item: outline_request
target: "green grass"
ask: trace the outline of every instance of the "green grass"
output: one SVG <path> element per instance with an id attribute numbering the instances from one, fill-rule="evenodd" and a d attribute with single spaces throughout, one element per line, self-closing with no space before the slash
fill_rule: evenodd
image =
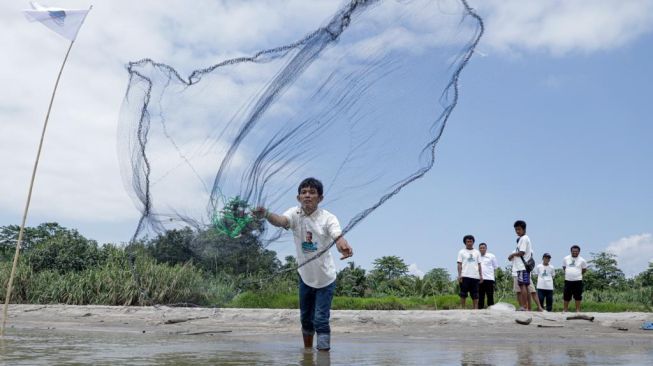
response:
<path id="1" fill-rule="evenodd" d="M 141 283 L 146 296 L 142 296 L 139 288 L 134 281 L 128 265 L 111 261 L 99 267 L 76 272 L 61 273 L 50 270 L 35 272 L 27 263 L 21 262 L 17 268 L 12 294 L 12 302 L 36 304 L 59 303 L 77 305 L 95 304 L 100 305 L 133 305 L 166 304 L 185 302 L 200 304 L 207 304 L 206 283 L 200 270 L 191 266 L 170 266 L 157 263 L 150 259 L 136 261 Z M 0 289 L 0 296 L 4 299 L 11 266 L 11 262 L 2 262 L 0 266 L 0 280 L 3 285 Z"/>
<path id="2" fill-rule="evenodd" d="M 334 297 L 332 309 L 371 310 L 423 310 L 450 309 L 456 307 L 460 301 L 456 296 L 450 295 L 443 295 L 445 296 L 427 297 L 380 297 L 364 298 L 342 297 Z"/>
<path id="3" fill-rule="evenodd" d="M 653 288 L 643 288 L 641 289 L 633 289 L 625 291 L 600 292 L 588 291 L 583 294 L 583 300 L 581 304 L 581 311 L 586 312 L 653 312 Z M 561 312 L 563 309 L 563 303 L 562 294 L 555 293 L 553 303 L 553 312 Z M 500 301 L 508 303 L 517 306 L 517 301 L 511 293 L 503 297 Z M 575 311 L 575 303 L 573 299 L 569 304 L 569 311 Z M 532 302 L 532 309 L 536 309 L 536 305 Z"/>
<path id="4" fill-rule="evenodd" d="M 297 294 L 272 294 L 258 293 L 247 291 L 235 297 L 230 303 L 226 304 L 227 307 L 242 308 L 262 308 L 285 309 L 294 309 L 299 308 L 299 300 Z"/>
<path id="5" fill-rule="evenodd" d="M 299 307 L 296 279 L 292 276 L 271 281 L 260 280 L 264 277 L 240 278 L 209 275 L 191 264 L 173 266 L 161 264 L 146 256 L 139 257 L 136 264 L 146 296 L 142 296 L 141 291 L 135 283 L 125 253 L 115 252 L 103 265 L 81 271 L 61 273 L 52 270 L 34 271 L 26 261 L 20 261 L 14 283 L 11 302 L 37 304 L 59 303 L 79 305 L 95 304 L 102 305 L 141 305 L 187 303 L 203 306 L 216 306 L 225 307 L 295 309 Z M 361 298 L 335 296 L 331 307 L 336 310 L 444 310 L 460 308 L 460 298 L 453 294 L 425 297 L 405 297 L 383 296 Z M 628 311 L 653 312 L 653 288 L 646 287 L 615 291 L 586 291 L 582 305 L 582 312 L 624 312 Z M 0 261 L 0 297 L 4 299 L 11 261 Z M 514 293 L 495 293 L 496 300 L 516 305 Z M 560 292 L 554 295 L 554 311 L 561 312 L 563 303 Z M 472 301 L 468 298 L 467 307 L 471 308 Z M 570 304 L 570 310 L 575 310 L 573 300 Z M 238 283 L 249 285 L 239 288 Z"/>
<path id="6" fill-rule="evenodd" d="M 369 298 L 347 297 L 334 297 L 332 304 L 332 309 L 337 310 L 424 310 L 447 309 L 457 308 L 459 304 L 459 297 L 452 295 L 445 295 L 441 296 L 424 298 L 420 297 L 408 297 L 404 298 L 396 297 L 375 297 Z M 231 302 L 227 306 L 231 307 L 254 308 L 294 309 L 299 307 L 298 294 L 282 294 L 260 293 L 248 291 L 239 295 Z"/>
<path id="7" fill-rule="evenodd" d="M 430 297 L 372 297 L 368 298 L 348 297 L 334 297 L 332 304 L 332 309 L 337 310 L 441 310 L 460 309 L 460 298 L 455 295 L 442 295 Z M 295 309 L 299 307 L 298 294 L 278 294 L 253 292 L 249 291 L 236 296 L 232 302 L 226 303 L 226 307 L 251 308 Z M 589 300 L 582 303 L 582 311 L 589 312 L 652 312 L 651 307 L 640 303 L 621 303 L 599 302 Z M 562 312 L 562 299 L 555 298 L 553 312 Z M 502 301 L 516 305 L 516 301 L 503 299 Z M 471 309 L 472 304 L 470 299 L 467 300 L 467 308 Z M 574 310 L 573 300 L 570 304 L 570 310 Z"/>

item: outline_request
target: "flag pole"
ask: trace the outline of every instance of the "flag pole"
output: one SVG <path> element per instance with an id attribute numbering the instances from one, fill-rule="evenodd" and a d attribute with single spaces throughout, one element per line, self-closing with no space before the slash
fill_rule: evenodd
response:
<path id="1" fill-rule="evenodd" d="M 26 204 L 25 205 L 20 229 L 18 238 L 11 272 L 7 286 L 3 311 L 3 316 L 2 325 L 0 329 L 0 337 L 4 337 L 5 328 L 6 324 L 8 307 L 10 300 L 12 291 L 12 287 L 21 247 L 27 217 L 33 189 L 37 169 L 50 114 L 53 103 L 60 78 L 74 42 L 74 38 L 70 43 L 57 77 L 51 97 L 45 120 L 43 127 L 35 161 L 31 177 Z"/>

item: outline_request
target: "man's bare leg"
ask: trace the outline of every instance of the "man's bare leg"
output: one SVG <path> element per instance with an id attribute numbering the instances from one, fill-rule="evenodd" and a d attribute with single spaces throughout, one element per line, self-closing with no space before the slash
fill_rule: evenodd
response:
<path id="1" fill-rule="evenodd" d="M 544 310 L 540 302 L 536 292 L 531 292 L 531 296 L 536 305 L 537 305 L 538 311 L 543 312 Z"/>
<path id="2" fill-rule="evenodd" d="M 530 311 L 530 300 L 528 294 L 528 286 L 526 285 L 520 285 L 520 294 L 519 292 L 520 298 L 520 305 L 528 311 Z"/>

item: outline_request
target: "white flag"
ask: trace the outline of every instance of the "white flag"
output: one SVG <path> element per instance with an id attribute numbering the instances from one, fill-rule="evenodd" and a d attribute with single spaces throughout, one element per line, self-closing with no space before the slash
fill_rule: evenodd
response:
<path id="1" fill-rule="evenodd" d="M 69 40 L 74 41 L 83 22 L 90 9 L 82 10 L 69 10 L 65 9 L 41 6 L 35 2 L 30 3 L 33 9 L 23 11 L 28 20 L 33 22 L 37 21 Z"/>

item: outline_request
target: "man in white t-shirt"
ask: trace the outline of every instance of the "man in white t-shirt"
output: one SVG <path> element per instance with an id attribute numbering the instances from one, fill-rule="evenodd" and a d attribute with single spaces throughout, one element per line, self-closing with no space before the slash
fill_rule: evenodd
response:
<path id="1" fill-rule="evenodd" d="M 532 273 L 537 276 L 537 293 L 539 301 L 544 308 L 550 313 L 552 310 L 554 283 L 555 270 L 554 266 L 550 264 L 551 255 L 548 253 L 543 254 L 543 263 L 538 264 Z"/>
<path id="2" fill-rule="evenodd" d="M 473 248 L 475 240 L 472 235 L 465 235 L 463 239 L 466 248 L 460 250 L 458 254 L 457 261 L 458 280 L 460 287 L 461 308 L 465 309 L 466 305 L 466 299 L 469 293 L 471 295 L 473 302 L 473 308 L 478 310 L 479 283 L 483 282 L 482 271 L 480 261 L 480 252 Z"/>
<path id="3" fill-rule="evenodd" d="M 520 310 L 526 310 L 530 311 L 529 302 L 529 292 L 528 287 L 530 284 L 530 273 L 526 270 L 525 261 L 528 261 L 532 255 L 532 249 L 530 240 L 526 233 L 526 222 L 522 220 L 518 220 L 513 224 L 516 235 L 518 236 L 516 250 L 508 256 L 508 260 L 512 262 L 512 271 L 516 274 L 517 284 L 520 291 L 518 295 Z"/>
<path id="4" fill-rule="evenodd" d="M 487 252 L 487 244 L 484 243 L 479 244 L 480 260 L 482 272 L 483 282 L 479 284 L 479 297 L 478 308 L 482 310 L 485 306 L 485 299 L 487 296 L 487 307 L 494 305 L 495 274 L 495 271 L 499 266 L 498 262 L 494 254 Z"/>
<path id="5" fill-rule="evenodd" d="M 575 299 L 576 312 L 580 312 L 583 289 L 583 275 L 586 271 L 588 266 L 584 258 L 580 257 L 580 247 L 577 245 L 573 245 L 570 250 L 572 253 L 564 258 L 562 266 L 565 276 L 563 295 L 563 311 L 568 312 L 568 305 L 572 297 Z"/>
<path id="6" fill-rule="evenodd" d="M 317 334 L 317 350 L 328 351 L 330 347 L 330 328 L 329 321 L 331 304 L 335 288 L 336 271 L 334 262 L 329 250 L 333 242 L 342 255 L 341 260 L 351 257 L 353 253 L 352 249 L 342 234 L 339 222 L 335 216 L 317 205 L 323 200 L 323 184 L 315 178 L 307 178 L 300 183 L 297 196 L 300 206 L 291 208 L 281 215 L 269 212 L 261 206 L 253 211 L 256 215 L 265 217 L 272 225 L 292 230 L 299 264 L 298 271 L 300 276 L 299 291 L 300 313 L 304 346 L 312 349 L 314 333 Z"/>

